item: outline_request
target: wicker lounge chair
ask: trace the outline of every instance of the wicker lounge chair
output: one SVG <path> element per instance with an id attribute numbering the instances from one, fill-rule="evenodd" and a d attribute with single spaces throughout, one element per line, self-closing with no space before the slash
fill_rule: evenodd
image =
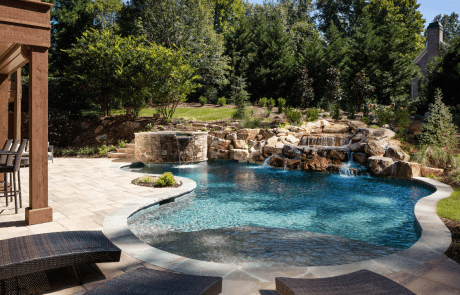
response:
<path id="1" fill-rule="evenodd" d="M 399 284 L 385 277 L 373 272 L 366 270 L 360 270 L 352 273 L 328 278 L 309 279 L 287 278 L 279 277 L 275 278 L 276 286 L 276 291 L 282 295 L 300 295 L 304 294 L 315 295 L 327 295 L 338 294 L 343 295 L 350 294 L 357 295 L 361 294 L 372 295 L 382 295 L 386 294 L 390 295 L 415 295 L 415 294 Z"/>
<path id="2" fill-rule="evenodd" d="M 220 294 L 222 291 L 222 278 L 218 277 L 189 275 L 175 273 L 167 271 L 160 271 L 141 267 L 134 270 L 114 278 L 90 291 L 85 295 L 100 295 L 105 294 L 110 295 L 135 294 L 170 295 L 174 294 L 189 295 L 209 295 Z"/>
<path id="3" fill-rule="evenodd" d="M 80 284 L 82 283 L 77 266 L 84 264 L 90 264 L 104 262 L 117 262 L 120 260 L 121 250 L 108 240 L 101 231 L 71 231 L 69 232 L 61 232 L 41 234 L 20 237 L 4 240 L 0 240 L 0 277 L 2 288 L 5 289 L 5 281 L 20 276 L 63 267 L 73 267 L 74 272 Z"/>

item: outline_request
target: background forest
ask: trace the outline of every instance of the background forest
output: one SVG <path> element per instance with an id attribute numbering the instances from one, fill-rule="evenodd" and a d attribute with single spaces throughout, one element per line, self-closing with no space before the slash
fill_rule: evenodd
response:
<path id="1" fill-rule="evenodd" d="M 284 99 L 289 107 L 320 107 L 329 111 L 333 103 L 345 110 L 354 113 L 363 105 L 373 103 L 387 105 L 393 103 L 399 106 L 416 105 L 419 112 L 426 110 L 434 98 L 434 89 L 440 86 L 447 104 L 460 99 L 460 93 L 453 88 L 460 77 L 460 68 L 451 65 L 460 63 L 460 20 L 457 14 L 437 16 L 444 28 L 445 43 L 449 43 L 448 54 L 433 61 L 429 68 L 429 83 L 423 83 L 419 96 L 414 100 L 410 97 L 412 80 L 420 75 L 418 67 L 412 62 L 425 46 L 424 21 L 415 0 L 282 0 L 256 5 L 237 0 L 134 0 L 124 3 L 120 0 L 44 0 L 54 4 L 52 12 L 52 45 L 49 51 L 49 102 L 51 111 L 79 115 L 83 109 L 98 109 L 107 114 L 110 109 L 127 108 L 135 113 L 149 101 L 165 112 L 173 102 L 206 100 L 215 104 L 224 96 L 231 103 L 242 101 L 257 102 L 262 98 Z M 23 74 L 27 85 L 27 67 Z M 366 87 L 373 90 L 364 95 Z M 357 82 L 362 91 L 356 91 Z M 333 95 L 328 85 L 335 89 Z"/>

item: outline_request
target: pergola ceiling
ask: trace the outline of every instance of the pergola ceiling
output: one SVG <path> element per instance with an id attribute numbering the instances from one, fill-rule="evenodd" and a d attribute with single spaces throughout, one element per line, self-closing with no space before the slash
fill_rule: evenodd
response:
<path id="1" fill-rule="evenodd" d="M 12 43 L 0 43 L 0 74 L 7 74 L 9 75 L 28 62 L 28 59 L 22 54 L 21 45 Z"/>

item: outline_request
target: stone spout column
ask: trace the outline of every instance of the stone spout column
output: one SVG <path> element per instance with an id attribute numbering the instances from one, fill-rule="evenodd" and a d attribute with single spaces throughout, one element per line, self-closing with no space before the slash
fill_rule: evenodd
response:
<path id="1" fill-rule="evenodd" d="M 25 216 L 26 222 L 29 225 L 48 222 L 52 221 L 52 209 L 48 205 L 48 101 L 48 48 L 35 46 L 23 46 L 24 53 L 28 56 L 29 62 L 29 147 L 30 154 L 29 167 L 29 207 L 26 208 Z"/>

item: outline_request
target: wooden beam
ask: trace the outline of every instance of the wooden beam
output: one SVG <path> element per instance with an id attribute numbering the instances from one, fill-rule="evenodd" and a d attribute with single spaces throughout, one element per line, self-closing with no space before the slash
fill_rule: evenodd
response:
<path id="1" fill-rule="evenodd" d="M 50 28 L 39 28 L 35 27 L 19 26 L 12 23 L 0 22 L 0 42 L 11 43 L 15 43 L 27 45 L 32 45 L 46 47 L 50 47 Z"/>
<path id="2" fill-rule="evenodd" d="M 9 85 L 8 81 L 9 75 L 0 75 L 0 148 L 3 148 L 4 143 L 8 138 L 8 97 Z M 0 176 L 0 181 L 4 181 L 4 176 L 2 173 Z"/>
<path id="3" fill-rule="evenodd" d="M 25 218 L 28 225 L 48 222 L 52 221 L 52 210 L 48 205 L 48 101 L 48 48 L 31 46 L 28 53 L 29 57 L 29 138 L 30 141 L 29 146 L 30 155 L 29 166 L 29 207 L 26 208 L 26 214 Z"/>
<path id="4" fill-rule="evenodd" d="M 16 95 L 14 103 L 14 139 L 19 140 L 21 139 L 21 117 L 22 119 L 21 112 L 21 108 L 22 88 L 21 77 L 22 73 L 21 72 L 21 68 L 19 68 L 16 72 Z"/>

